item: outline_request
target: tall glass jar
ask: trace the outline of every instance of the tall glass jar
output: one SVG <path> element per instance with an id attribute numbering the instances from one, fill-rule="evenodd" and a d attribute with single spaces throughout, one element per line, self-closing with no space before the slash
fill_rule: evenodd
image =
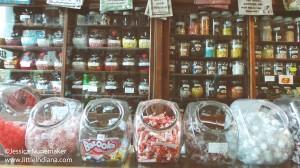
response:
<path id="1" fill-rule="evenodd" d="M 205 57 L 207 58 L 211 58 L 216 56 L 215 41 L 212 39 L 206 39 L 205 44 Z"/>
<path id="2" fill-rule="evenodd" d="M 231 55 L 231 58 L 242 58 L 243 50 L 243 45 L 241 40 L 239 39 L 233 39 L 231 42 L 231 53 L 230 51 Z"/>
<path id="3" fill-rule="evenodd" d="M 221 15 L 222 15 L 223 21 L 222 31 L 222 35 L 227 36 L 231 36 L 233 33 L 232 21 L 231 18 L 232 20 L 232 15 L 231 13 L 227 11 L 223 11 Z"/>
<path id="4" fill-rule="evenodd" d="M 199 61 L 194 61 L 192 65 L 192 74 L 202 74 L 204 71 L 204 63 Z"/>
<path id="5" fill-rule="evenodd" d="M 209 13 L 205 11 L 201 11 L 199 14 L 200 18 L 200 35 L 209 35 L 210 33 L 210 20 Z"/>
<path id="6" fill-rule="evenodd" d="M 293 59 L 299 59 L 300 57 L 299 51 L 299 47 L 297 46 L 289 46 L 288 51 L 288 58 Z"/>
<path id="7" fill-rule="evenodd" d="M 296 17 L 298 18 L 295 18 L 295 22 L 297 31 L 296 34 L 296 38 L 297 42 L 300 42 L 300 17 Z"/>
<path id="8" fill-rule="evenodd" d="M 245 20 L 244 16 L 240 15 L 239 16 L 237 11 L 235 14 L 235 26 L 234 28 L 236 37 L 237 36 L 242 36 L 240 37 L 244 36 L 245 32 Z"/>
<path id="9" fill-rule="evenodd" d="M 193 57 L 199 57 L 203 55 L 203 47 L 201 41 L 197 40 L 193 40 L 192 42 L 191 40 L 190 49 L 190 55 Z"/>
<path id="10" fill-rule="evenodd" d="M 181 83 L 179 90 L 179 96 L 181 100 L 182 98 L 182 100 L 190 98 L 191 94 L 191 87 L 188 80 L 182 80 Z"/>
<path id="11" fill-rule="evenodd" d="M 123 101 L 112 99 L 108 99 L 104 98 L 90 101 L 86 106 L 83 113 L 80 123 L 79 144 L 80 153 L 83 161 L 97 164 L 103 166 L 118 166 L 122 165 L 125 161 L 127 157 L 131 140 L 131 134 L 132 130 L 131 117 L 129 112 L 129 108 L 127 103 Z"/>
<path id="12" fill-rule="evenodd" d="M 180 68 L 181 75 L 182 74 L 187 74 L 191 73 L 191 67 L 190 62 L 186 61 L 181 61 Z"/>
<path id="13" fill-rule="evenodd" d="M 284 75 L 285 73 L 284 69 L 285 71 L 285 67 L 284 63 L 283 63 L 278 62 L 274 63 L 274 75 Z"/>
<path id="14" fill-rule="evenodd" d="M 182 135 L 183 133 L 181 119 L 179 109 L 176 103 L 168 101 L 157 99 L 153 99 L 155 100 L 150 100 L 139 103 L 135 116 L 135 120 L 134 123 L 135 127 L 134 134 L 134 146 L 137 154 L 137 158 L 138 162 L 147 162 L 153 163 L 158 162 L 160 163 L 175 162 L 179 160 L 182 141 Z"/>
<path id="15" fill-rule="evenodd" d="M 179 56 L 182 57 L 186 57 L 190 56 L 190 43 L 186 42 L 181 42 L 180 45 L 179 52 Z"/>
<path id="16" fill-rule="evenodd" d="M 206 64 L 206 69 L 205 67 L 206 71 L 206 74 L 209 75 L 216 75 L 217 71 L 217 63 L 213 61 L 207 61 Z"/>
<path id="17" fill-rule="evenodd" d="M 276 42 L 283 41 L 284 41 L 285 37 L 284 39 L 283 28 L 283 17 L 281 16 L 276 16 L 275 18 L 274 16 L 273 23 L 273 38 Z"/>
<path id="18" fill-rule="evenodd" d="M 191 91 L 193 92 L 191 93 L 193 98 L 199 98 L 203 96 L 204 94 L 204 90 L 199 81 L 197 80 L 193 80 L 193 85 Z"/>
<path id="19" fill-rule="evenodd" d="M 212 80 L 206 80 L 205 83 L 205 89 L 206 97 L 211 98 L 215 98 L 216 96 L 216 90 L 215 86 L 216 88 L 214 81 Z"/>
<path id="20" fill-rule="evenodd" d="M 227 92 L 228 94 L 227 87 L 227 82 L 225 81 L 219 81 L 218 84 L 217 93 L 216 97 L 219 99 L 226 99 L 227 97 Z"/>
<path id="21" fill-rule="evenodd" d="M 198 35 L 200 31 L 199 31 L 200 29 L 198 28 L 200 28 L 198 15 L 195 13 L 191 13 L 190 16 L 190 20 L 188 34 L 191 35 Z"/>
<path id="22" fill-rule="evenodd" d="M 286 63 L 286 75 L 291 75 L 295 76 L 297 72 L 297 64 L 295 63 Z"/>
<path id="23" fill-rule="evenodd" d="M 219 12 L 218 11 L 214 11 L 211 13 L 212 19 L 212 35 L 215 36 L 219 36 L 223 33 L 220 32 L 222 32 L 221 25 L 221 16 Z"/>
<path id="24" fill-rule="evenodd" d="M 285 45 L 277 45 L 276 48 L 275 58 L 278 59 L 287 59 L 287 46 Z"/>
<path id="25" fill-rule="evenodd" d="M 218 58 L 227 58 L 228 56 L 228 44 L 226 43 L 219 43 L 218 45 L 217 43 L 216 56 Z"/>
<path id="26" fill-rule="evenodd" d="M 218 72 L 217 70 L 218 73 L 216 74 L 221 75 L 227 75 L 228 69 L 228 63 L 226 62 L 218 62 L 218 68 L 217 66 Z"/>
<path id="27" fill-rule="evenodd" d="M 272 41 L 272 29 L 271 18 L 268 16 L 264 16 L 261 18 L 260 25 L 260 33 L 261 41 Z"/>
<path id="28" fill-rule="evenodd" d="M 232 75 L 244 75 L 245 68 L 245 64 L 243 62 L 239 61 L 236 61 L 232 62 Z"/>
<path id="29" fill-rule="evenodd" d="M 290 17 L 288 17 L 284 19 L 285 33 L 285 41 L 288 42 L 294 42 L 295 40 L 295 26 L 292 18 Z"/>
<path id="30" fill-rule="evenodd" d="M 263 46 L 263 50 L 262 57 L 265 59 L 273 59 L 274 57 L 274 46 L 272 45 L 265 45 Z"/>
<path id="31" fill-rule="evenodd" d="M 262 75 L 264 76 L 268 76 L 273 75 L 273 67 L 272 63 L 263 63 L 262 66 Z"/>

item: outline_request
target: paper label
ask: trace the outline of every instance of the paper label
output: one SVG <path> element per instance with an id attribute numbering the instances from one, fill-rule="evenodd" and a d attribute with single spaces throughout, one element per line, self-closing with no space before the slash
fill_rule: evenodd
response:
<path id="1" fill-rule="evenodd" d="M 151 64 L 148 62 L 141 62 L 137 65 L 142 66 L 149 66 Z"/>
<path id="2" fill-rule="evenodd" d="M 125 66 L 134 66 L 136 64 L 133 62 L 123 62 L 122 65 Z"/>
<path id="3" fill-rule="evenodd" d="M 240 15 L 273 15 L 272 0 L 238 0 L 239 14 Z"/>
<path id="4" fill-rule="evenodd" d="M 89 85 L 87 89 L 89 92 L 97 92 L 98 91 L 98 87 L 97 86 Z"/>
<path id="5" fill-rule="evenodd" d="M 279 79 L 278 80 L 279 84 L 288 85 L 293 85 L 294 84 L 293 81 L 293 76 L 291 75 L 279 75 Z"/>
<path id="6" fill-rule="evenodd" d="M 88 62 L 88 67 L 96 67 L 100 66 L 100 63 L 94 62 Z"/>
<path id="7" fill-rule="evenodd" d="M 105 135 L 103 134 L 97 134 L 97 140 L 104 140 L 105 139 Z"/>
<path id="8" fill-rule="evenodd" d="M 31 63 L 33 62 L 30 61 L 21 61 L 20 64 L 21 67 L 26 68 L 27 68 L 31 67 Z"/>
<path id="9" fill-rule="evenodd" d="M 108 66 L 117 66 L 119 65 L 115 62 L 106 62 L 105 65 Z"/>
<path id="10" fill-rule="evenodd" d="M 228 152 L 228 144 L 226 143 L 208 143 L 208 153 L 223 154 Z"/>
<path id="11" fill-rule="evenodd" d="M 265 82 L 275 82 L 275 76 L 265 76 L 264 79 L 265 77 Z"/>
<path id="12" fill-rule="evenodd" d="M 115 86 L 105 86 L 105 89 L 110 90 L 114 90 L 118 88 Z"/>
<path id="13" fill-rule="evenodd" d="M 126 87 L 125 88 L 125 93 L 132 93 L 130 94 L 134 93 L 135 88 L 134 90 L 134 88 Z"/>
<path id="14" fill-rule="evenodd" d="M 88 153 L 91 155 L 96 155 L 96 156 L 105 154 L 106 153 L 110 153 L 114 152 L 121 146 L 121 142 L 119 138 L 105 138 L 107 139 L 99 140 L 83 139 L 81 143 L 82 143 L 82 152 L 84 153 Z"/>

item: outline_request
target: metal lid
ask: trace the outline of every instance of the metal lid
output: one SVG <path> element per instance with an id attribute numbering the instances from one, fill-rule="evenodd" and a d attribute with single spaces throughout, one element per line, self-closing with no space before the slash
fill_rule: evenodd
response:
<path id="1" fill-rule="evenodd" d="M 212 11 L 211 14 L 212 17 L 219 17 L 221 15 L 219 11 Z"/>

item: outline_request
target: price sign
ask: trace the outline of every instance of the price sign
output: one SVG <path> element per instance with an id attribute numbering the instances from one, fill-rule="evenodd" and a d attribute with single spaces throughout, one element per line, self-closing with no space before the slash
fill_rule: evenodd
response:
<path id="1" fill-rule="evenodd" d="M 242 15 L 273 15 L 272 0 L 238 0 L 239 14 Z"/>
<path id="2" fill-rule="evenodd" d="M 291 75 L 279 75 L 279 84 L 286 85 L 293 85 L 294 81 L 293 83 L 293 76 Z"/>
<path id="3" fill-rule="evenodd" d="M 275 76 L 265 76 L 265 82 L 275 82 Z"/>

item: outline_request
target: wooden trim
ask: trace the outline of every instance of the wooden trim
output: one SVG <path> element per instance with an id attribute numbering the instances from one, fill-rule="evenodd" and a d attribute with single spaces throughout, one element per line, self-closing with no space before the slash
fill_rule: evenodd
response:
<path id="1" fill-rule="evenodd" d="M 68 38 L 69 20 L 69 9 L 65 8 L 64 11 L 64 21 L 63 38 L 64 40 L 62 52 L 62 66 L 63 64 L 61 71 L 61 92 L 60 96 L 64 98 L 66 81 L 66 76 L 67 58 L 67 54 L 68 42 Z"/>
<path id="2" fill-rule="evenodd" d="M 256 98 L 256 72 L 255 68 L 256 64 L 255 47 L 255 35 L 254 20 L 253 16 L 250 16 L 248 20 L 249 20 L 248 23 L 249 43 L 249 47 L 248 45 L 249 51 L 249 66 L 250 78 L 249 85 L 250 93 L 249 98 Z"/>
<path id="3" fill-rule="evenodd" d="M 163 49 L 162 64 L 162 83 L 161 81 L 162 89 L 162 98 L 165 99 L 169 99 L 169 94 L 170 96 L 169 89 L 170 77 L 169 73 L 170 57 L 170 47 L 171 29 L 171 21 L 169 18 L 168 20 L 163 22 L 163 37 L 162 35 L 163 46 L 162 51 Z"/>

